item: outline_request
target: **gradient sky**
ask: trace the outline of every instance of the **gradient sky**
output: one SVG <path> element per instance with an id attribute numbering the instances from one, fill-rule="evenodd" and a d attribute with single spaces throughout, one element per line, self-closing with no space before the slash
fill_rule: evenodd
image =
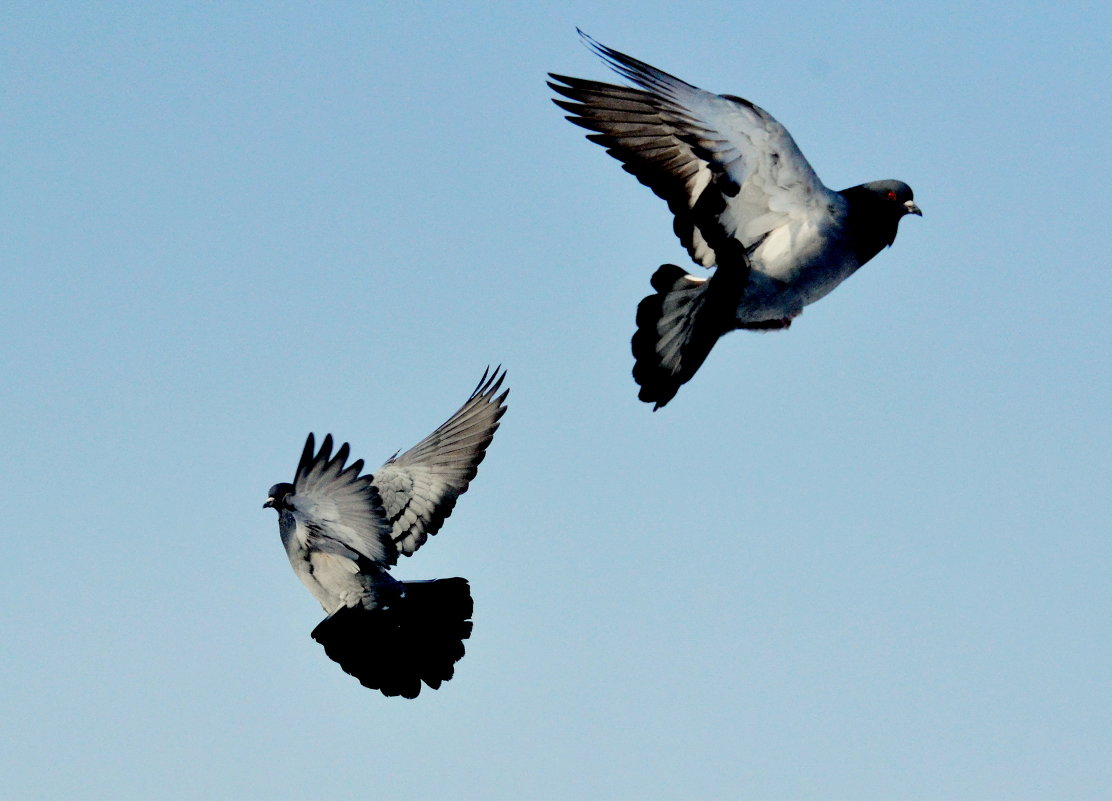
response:
<path id="1" fill-rule="evenodd" d="M 1110 177 L 1107 3 L 501 3 L 8 3 L 1 10 L 3 114 L 0 473 L 6 491 L 0 775 L 11 799 L 475 799 L 1039 800 L 1112 798 L 1112 500 Z M 655 415 L 636 399 L 629 348 L 635 308 L 660 262 L 688 264 L 664 205 L 551 106 L 545 72 L 615 79 L 578 41 L 574 27 L 710 90 L 743 95 L 778 117 L 831 188 L 892 176 L 910 182 L 925 216 L 903 220 L 897 242 L 783 333 L 728 335 L 673 403 Z M 510 408 L 477 478 L 442 532 L 395 572 L 403 578 L 468 577 L 476 600 L 475 631 L 453 682 L 412 702 L 383 698 L 344 674 L 308 636 L 323 613 L 290 571 L 264 492 L 292 475 L 306 432 L 331 432 L 373 466 L 427 434 L 462 403 L 488 363 L 509 368 Z"/>

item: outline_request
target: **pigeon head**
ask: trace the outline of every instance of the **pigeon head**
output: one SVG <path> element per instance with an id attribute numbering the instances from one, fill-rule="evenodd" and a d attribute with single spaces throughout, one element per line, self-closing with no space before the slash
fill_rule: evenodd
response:
<path id="1" fill-rule="evenodd" d="M 862 184 L 839 192 L 849 203 L 848 228 L 859 262 L 863 264 L 877 254 L 880 250 L 894 242 L 899 220 L 910 213 L 922 217 L 922 212 L 913 200 L 913 191 L 907 184 L 897 180 L 880 180 Z"/>
<path id="2" fill-rule="evenodd" d="M 885 209 L 885 213 L 898 219 L 907 214 L 922 216 L 922 212 L 914 202 L 912 189 L 907 184 L 897 180 L 882 180 L 863 184 L 858 187 L 876 195 L 881 202 L 880 206 Z"/>
<path id="3" fill-rule="evenodd" d="M 279 510 L 290 508 L 287 502 L 288 497 L 293 493 L 294 489 L 292 484 L 283 482 L 272 486 L 268 492 L 268 497 L 262 508 L 272 508 Z"/>

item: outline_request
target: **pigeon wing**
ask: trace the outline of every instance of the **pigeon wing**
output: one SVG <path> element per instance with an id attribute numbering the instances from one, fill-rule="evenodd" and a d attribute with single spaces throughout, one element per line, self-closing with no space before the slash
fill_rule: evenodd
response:
<path id="1" fill-rule="evenodd" d="M 667 202 L 675 217 L 674 230 L 695 262 L 712 267 L 722 237 L 733 237 L 749 248 L 780 226 L 809 222 L 817 216 L 826 216 L 833 193 L 822 184 L 786 129 L 763 109 L 739 97 L 709 93 L 639 60 L 598 43 L 580 31 L 585 41 L 611 68 L 640 88 L 627 87 L 551 74 L 550 88 L 574 102 L 556 99 L 555 103 L 572 114 L 568 120 L 597 133 L 587 136 L 623 163 L 625 168 Z"/>
<path id="2" fill-rule="evenodd" d="M 506 374 L 496 368 L 492 373 L 486 371 L 475 390 L 461 408 L 431 434 L 406 452 L 390 459 L 374 476 L 374 484 L 383 501 L 391 539 L 400 554 L 411 555 L 431 536 L 435 534 L 452 511 L 457 499 L 469 486 L 506 409 L 507 390 L 496 396 Z"/>
<path id="3" fill-rule="evenodd" d="M 333 442 L 331 434 L 325 436 L 319 451 L 315 452 L 314 434 L 309 433 L 293 483 L 294 491 L 291 499 L 295 515 L 300 517 L 310 535 L 310 545 L 314 550 L 332 552 L 350 557 L 354 552 L 382 566 L 389 566 L 397 562 L 397 550 L 391 537 L 382 501 L 369 475 L 360 475 L 364 463 L 360 459 L 345 467 L 349 454 L 349 445 L 345 443 L 332 455 Z"/>

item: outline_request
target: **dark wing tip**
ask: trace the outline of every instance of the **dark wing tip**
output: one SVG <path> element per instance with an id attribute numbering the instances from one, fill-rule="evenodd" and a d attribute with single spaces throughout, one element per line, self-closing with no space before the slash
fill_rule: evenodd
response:
<path id="1" fill-rule="evenodd" d="M 482 455 L 476 465 L 480 462 L 485 455 L 485 450 L 499 426 L 499 422 L 508 409 L 505 402 L 511 392 L 508 387 L 498 395 L 498 391 L 500 390 L 507 375 L 507 371 L 499 364 L 491 372 L 489 365 L 485 371 L 482 378 L 468 400 L 468 404 L 477 398 L 481 398 L 487 403 L 497 407 L 490 432 L 490 436 L 482 447 Z"/>
<path id="2" fill-rule="evenodd" d="M 315 440 L 314 433 L 310 432 L 307 437 L 300 460 L 300 463 L 304 463 L 311 459 L 315 452 Z"/>
<path id="3" fill-rule="evenodd" d="M 594 50 L 605 47 L 599 43 L 591 36 L 578 26 L 576 26 L 576 31 L 579 36 L 585 45 Z"/>
<path id="4" fill-rule="evenodd" d="M 546 74 L 552 79 L 545 83 L 552 89 L 559 92 L 565 90 L 567 86 L 571 86 L 576 79 L 570 76 L 567 76 L 557 73 L 550 72 Z"/>
<path id="5" fill-rule="evenodd" d="M 333 457 L 332 453 L 334 442 L 332 435 L 327 433 L 321 443 L 319 451 L 315 449 L 315 440 L 314 433 L 309 433 L 298 466 L 295 478 L 295 484 L 318 464 L 322 464 L 329 468 L 335 468 L 338 473 L 354 472 L 357 476 L 363 465 L 363 460 L 358 460 L 345 470 L 344 465 L 350 455 L 350 445 L 344 442 Z"/>
<path id="6" fill-rule="evenodd" d="M 323 458 L 326 462 L 331 452 L 332 444 L 331 434 L 327 434 L 322 442 L 319 455 L 316 450 L 314 433 L 310 432 L 307 437 L 299 462 L 295 476 L 295 484 L 308 471 L 318 458 Z"/>
<path id="7" fill-rule="evenodd" d="M 350 454 L 349 444 L 345 441 L 330 461 L 330 465 L 335 465 L 339 471 L 342 471 L 343 466 L 346 462 Z"/>
<path id="8" fill-rule="evenodd" d="M 499 363 L 492 371 L 488 365 L 468 400 L 472 400 L 483 395 L 491 400 L 501 387 L 508 372 Z M 500 405 L 511 391 L 507 388 L 496 400 Z"/>
<path id="9" fill-rule="evenodd" d="M 675 76 L 627 54 L 602 44 L 577 27 L 578 33 L 586 46 L 606 63 L 613 70 L 624 77 L 642 86 L 650 86 L 657 83 L 662 78 L 671 80 L 684 85 L 690 85 Z"/>

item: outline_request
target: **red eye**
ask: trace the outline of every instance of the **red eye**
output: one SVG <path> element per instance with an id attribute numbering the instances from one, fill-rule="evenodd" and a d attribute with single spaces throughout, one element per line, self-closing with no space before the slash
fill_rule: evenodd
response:
<path id="1" fill-rule="evenodd" d="M 894 201 L 898 198 L 895 192 L 889 189 L 885 196 L 887 200 Z"/>

